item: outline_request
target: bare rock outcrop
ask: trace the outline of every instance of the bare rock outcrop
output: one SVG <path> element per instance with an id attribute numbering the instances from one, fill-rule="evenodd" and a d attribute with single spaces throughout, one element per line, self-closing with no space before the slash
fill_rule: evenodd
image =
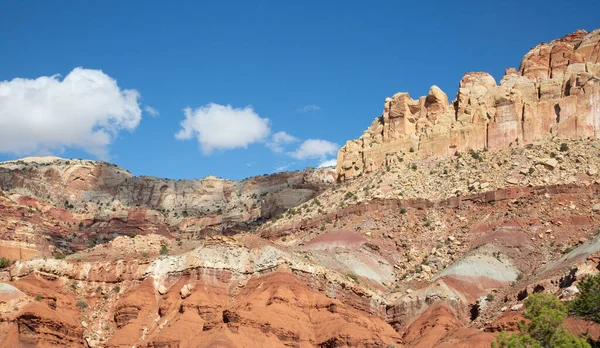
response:
<path id="1" fill-rule="evenodd" d="M 439 156 L 451 156 L 458 152 L 488 148 L 495 149 L 532 143 L 553 136 L 568 138 L 600 137 L 600 29 L 588 33 L 582 30 L 553 41 L 536 46 L 525 55 L 518 71 L 510 67 L 498 85 L 492 76 L 484 72 L 469 72 L 461 79 L 455 101 L 449 103 L 446 94 L 436 86 L 432 86 L 427 95 L 414 100 L 406 93 L 398 93 L 386 99 L 382 116 L 377 118 L 359 139 L 348 141 L 338 154 L 337 167 L 338 180 L 343 180 L 380 169 L 400 160 L 405 153 L 412 153 L 418 157 Z"/>

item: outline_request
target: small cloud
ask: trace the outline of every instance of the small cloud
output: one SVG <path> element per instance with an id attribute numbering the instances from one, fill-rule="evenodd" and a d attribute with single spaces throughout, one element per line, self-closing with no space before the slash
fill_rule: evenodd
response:
<path id="1" fill-rule="evenodd" d="M 271 141 L 267 142 L 266 146 L 274 152 L 280 153 L 284 151 L 283 145 L 288 144 L 295 142 L 299 140 L 295 137 L 290 135 L 283 131 L 272 134 Z"/>
<path id="2" fill-rule="evenodd" d="M 150 116 L 155 117 L 159 116 L 160 114 L 160 112 L 156 109 L 150 106 L 145 106 L 144 111 L 148 113 Z"/>
<path id="3" fill-rule="evenodd" d="M 304 113 L 312 111 L 320 111 L 321 109 L 318 105 L 312 104 L 308 104 L 310 105 L 305 105 L 304 107 L 297 109 L 298 112 L 302 112 Z"/>
<path id="4" fill-rule="evenodd" d="M 185 140 L 196 138 L 204 154 L 209 154 L 215 150 L 228 150 L 238 148 L 246 148 L 250 144 L 265 141 L 270 134 L 269 119 L 260 117 L 250 105 L 243 108 L 234 108 L 229 105 L 222 105 L 211 103 L 210 104 L 193 109 L 189 107 L 184 109 L 184 114 L 185 118 L 181 123 L 182 130 L 175 134 L 176 139 Z"/>
<path id="5" fill-rule="evenodd" d="M 275 172 L 281 172 L 285 171 L 293 165 L 296 163 L 294 162 L 293 162 L 275 168 Z"/>
<path id="6" fill-rule="evenodd" d="M 317 166 L 320 168 L 336 166 L 337 165 L 337 161 L 334 157 L 334 159 L 331 159 L 323 161 Z"/>
<path id="7" fill-rule="evenodd" d="M 292 152 L 288 153 L 291 157 L 301 160 L 308 159 L 318 159 L 325 160 L 325 157 L 335 155 L 339 149 L 339 145 L 335 143 L 320 139 L 308 139 L 301 144 L 298 149 Z"/>

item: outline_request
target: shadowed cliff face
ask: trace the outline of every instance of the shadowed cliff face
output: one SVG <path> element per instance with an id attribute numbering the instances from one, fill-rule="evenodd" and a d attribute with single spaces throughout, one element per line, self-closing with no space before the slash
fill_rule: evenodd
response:
<path id="1" fill-rule="evenodd" d="M 397 161 L 397 155 L 414 152 L 420 157 L 449 156 L 470 150 L 495 149 L 533 143 L 552 136 L 567 138 L 598 138 L 600 133 L 600 29 L 591 32 L 579 31 L 548 43 L 543 43 L 535 47 L 523 57 L 519 70 L 509 69 L 498 85 L 492 76 L 483 72 L 469 72 L 460 81 L 456 99 L 449 104 L 446 94 L 434 85 L 427 95 L 414 100 L 406 93 L 399 93 L 385 100 L 383 115 L 376 119 L 359 139 L 348 141 L 338 154 L 337 171 L 339 180 L 344 180 L 388 166 Z"/>

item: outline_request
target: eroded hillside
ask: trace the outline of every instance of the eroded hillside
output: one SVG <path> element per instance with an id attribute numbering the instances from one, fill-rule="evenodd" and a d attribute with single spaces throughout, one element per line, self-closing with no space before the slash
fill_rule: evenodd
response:
<path id="1" fill-rule="evenodd" d="M 523 316 L 523 301 L 532 293 L 549 292 L 566 301 L 576 296 L 580 277 L 600 271 L 600 142 L 596 133 L 600 124 L 599 51 L 600 29 L 590 33 L 580 31 L 530 50 L 518 70 L 509 70 L 499 86 L 485 73 L 468 73 L 463 80 L 456 100 L 450 104 L 442 91 L 433 86 L 428 96 L 415 101 L 401 93 L 386 101 L 384 112 L 359 140 L 349 142 L 339 153 L 337 171 L 325 168 L 258 177 L 236 182 L 211 177 L 187 182 L 137 176 L 109 163 L 55 158 L 32 158 L 0 163 L 0 255 L 12 261 L 0 270 L 0 347 L 448 347 L 488 347 L 500 331 L 516 331 Z M 565 326 L 571 332 L 600 340 L 600 325 L 570 317 Z"/>

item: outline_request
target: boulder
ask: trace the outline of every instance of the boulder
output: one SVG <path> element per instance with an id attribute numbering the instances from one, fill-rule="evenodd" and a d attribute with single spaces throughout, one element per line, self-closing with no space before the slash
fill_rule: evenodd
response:
<path id="1" fill-rule="evenodd" d="M 181 288 L 180 293 L 180 295 L 182 299 L 184 299 L 188 297 L 192 294 L 193 290 L 194 289 L 193 284 L 186 284 Z"/>

